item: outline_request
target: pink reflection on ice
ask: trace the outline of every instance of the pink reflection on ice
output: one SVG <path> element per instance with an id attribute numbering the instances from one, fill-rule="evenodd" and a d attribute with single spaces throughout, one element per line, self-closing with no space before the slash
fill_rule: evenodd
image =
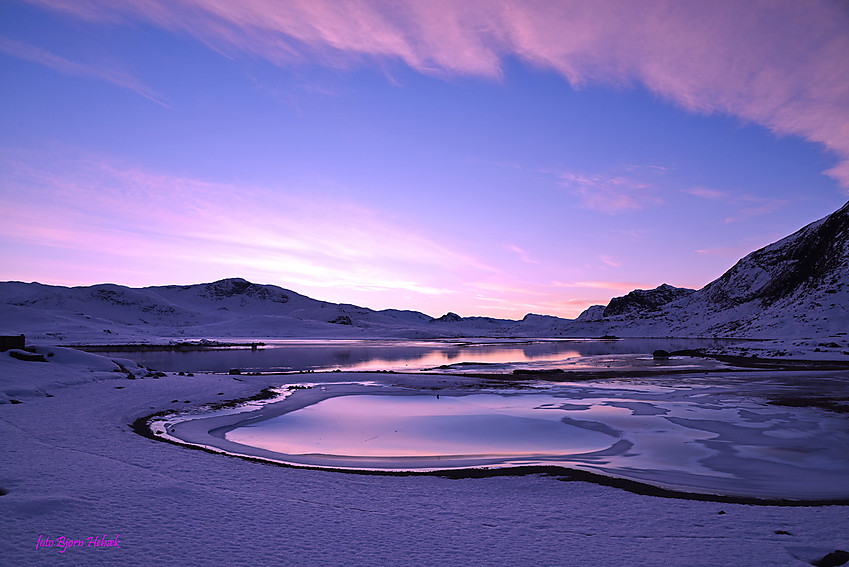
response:
<path id="1" fill-rule="evenodd" d="M 396 397 L 363 395 L 338 397 L 249 426 L 237 428 L 227 433 L 226 440 L 287 454 L 318 454 L 372 457 L 446 456 L 455 455 L 557 455 L 586 453 L 606 449 L 617 440 L 608 434 L 573 426 L 561 421 L 564 411 L 539 405 L 550 400 L 547 396 L 506 396 L 482 394 L 471 396 L 410 396 Z"/>

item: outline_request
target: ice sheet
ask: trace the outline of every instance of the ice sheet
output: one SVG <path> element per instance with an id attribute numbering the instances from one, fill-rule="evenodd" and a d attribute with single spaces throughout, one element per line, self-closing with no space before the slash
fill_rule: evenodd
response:
<path id="1" fill-rule="evenodd" d="M 395 388 L 329 385 L 298 393 L 283 401 L 246 415 L 210 416 L 169 425 L 167 434 L 183 441 L 296 465 L 372 470 L 423 471 L 477 467 L 554 465 L 637 481 L 672 490 L 768 499 L 812 500 L 849 498 L 849 436 L 844 417 L 813 408 L 790 408 L 770 405 L 755 397 L 742 397 L 721 386 L 621 389 L 589 385 L 555 388 L 543 393 L 531 390 L 473 394 L 441 391 L 439 396 Z"/>

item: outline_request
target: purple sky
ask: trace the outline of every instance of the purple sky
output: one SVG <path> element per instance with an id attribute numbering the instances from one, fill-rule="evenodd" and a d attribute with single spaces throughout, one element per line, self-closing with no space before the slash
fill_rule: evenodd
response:
<path id="1" fill-rule="evenodd" d="M 529 312 L 575 317 L 586 307 L 629 291 L 665 283 L 698 288 L 717 277 L 743 255 L 833 211 L 846 202 L 849 182 L 849 8 L 846 2 L 663 2 L 432 0 L 415 2 L 288 0 L 7 0 L 0 5 L 0 279 L 74 285 L 110 282 L 133 286 L 198 283 L 232 276 L 278 285 L 321 299 L 388 308 L 519 318 Z"/>

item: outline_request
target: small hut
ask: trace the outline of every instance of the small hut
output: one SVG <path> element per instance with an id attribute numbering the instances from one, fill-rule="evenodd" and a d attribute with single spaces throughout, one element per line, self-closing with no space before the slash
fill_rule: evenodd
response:
<path id="1" fill-rule="evenodd" d="M 22 334 L 17 336 L 4 336 L 0 335 L 0 352 L 4 352 L 11 349 L 25 349 L 25 336 L 26 335 Z"/>

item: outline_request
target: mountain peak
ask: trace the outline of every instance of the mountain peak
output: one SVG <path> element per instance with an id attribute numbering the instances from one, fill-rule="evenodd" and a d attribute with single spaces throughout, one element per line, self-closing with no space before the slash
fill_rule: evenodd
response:
<path id="1" fill-rule="evenodd" d="M 453 312 L 449 312 L 444 315 L 438 318 L 432 319 L 432 322 L 450 322 L 448 323 L 458 322 L 462 321 L 462 317 Z"/>
<path id="2" fill-rule="evenodd" d="M 665 305 L 695 292 L 693 289 L 675 287 L 665 283 L 651 290 L 637 289 L 623 296 L 612 299 L 604 310 L 603 317 L 609 317 L 620 315 L 635 315 L 658 310 Z"/>
<path id="3" fill-rule="evenodd" d="M 765 308 L 789 297 L 810 294 L 821 288 L 835 290 L 848 284 L 847 277 L 849 273 L 849 201 L 842 208 L 828 216 L 806 226 L 789 236 L 751 253 L 739 261 L 727 272 L 704 288 L 704 293 L 720 306 L 729 307 L 756 300 Z"/>

